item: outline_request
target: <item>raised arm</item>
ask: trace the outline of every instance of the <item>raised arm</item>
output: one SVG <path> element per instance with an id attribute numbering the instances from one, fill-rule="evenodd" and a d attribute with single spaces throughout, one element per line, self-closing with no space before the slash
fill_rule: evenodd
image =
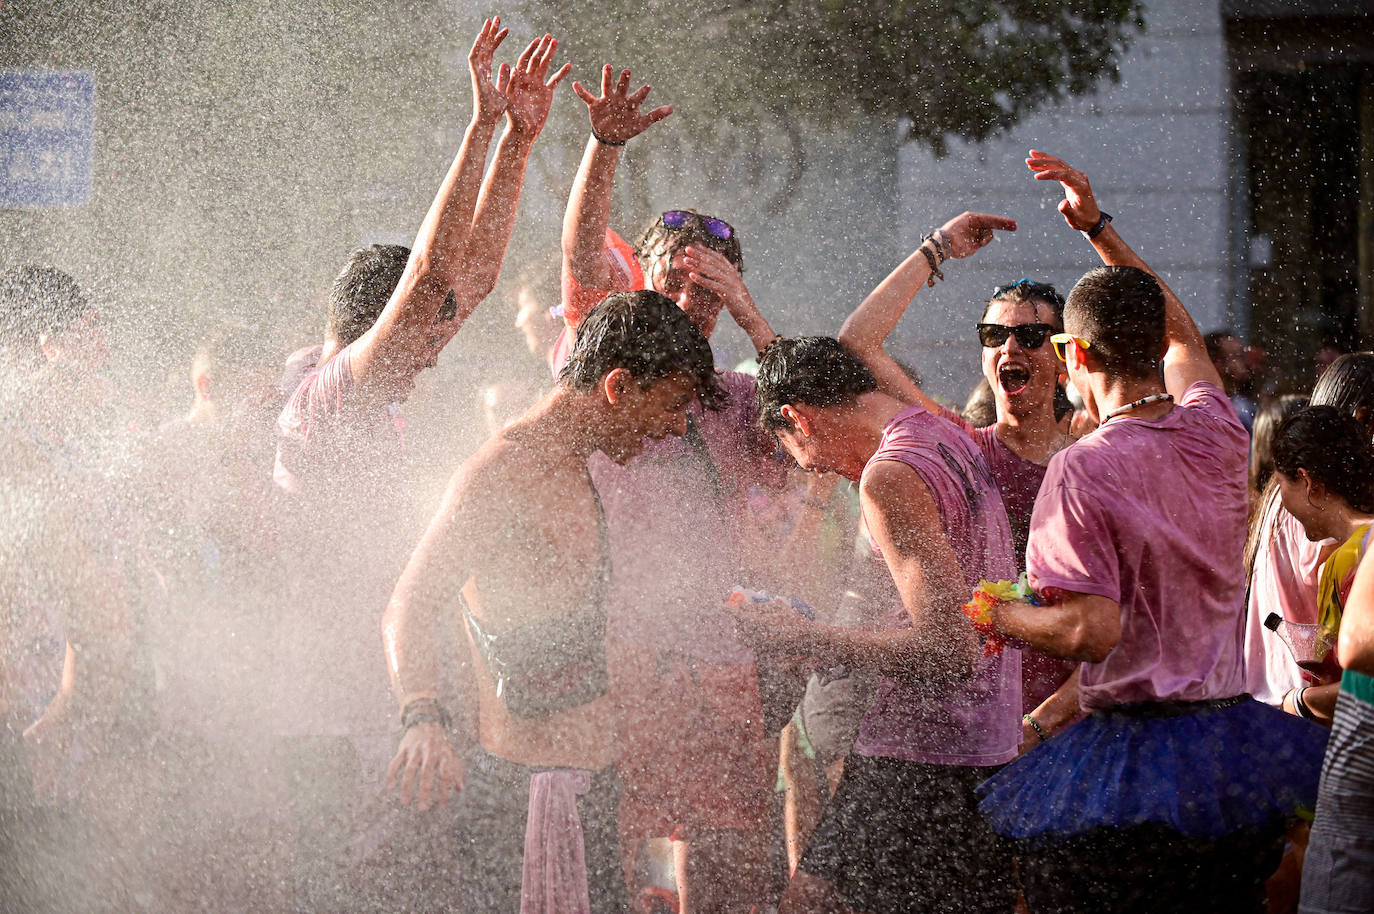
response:
<path id="1" fill-rule="evenodd" d="M 1032 149 L 1026 161 L 1036 180 L 1057 181 L 1062 185 L 1066 197 L 1057 207 L 1071 227 L 1085 233 L 1097 230 L 1090 242 L 1105 265 L 1136 267 L 1153 275 L 1163 289 L 1166 305 L 1166 351 L 1163 364 L 1166 390 L 1176 398 L 1180 398 L 1190 385 L 1204 380 L 1221 388 L 1222 381 L 1207 352 L 1203 336 L 1186 309 L 1164 280 L 1133 251 L 1108 220 L 1098 229 L 1102 216 L 1085 173 L 1071 167 L 1060 158 Z"/>
<path id="2" fill-rule="evenodd" d="M 601 97 L 595 96 L 578 82 L 573 82 L 573 91 L 587 104 L 592 133 L 571 191 L 564 219 L 562 241 L 564 271 L 582 287 L 590 289 L 606 289 L 611 287 L 613 269 L 605 251 L 605 236 L 609 223 L 612 185 L 622 146 L 650 126 L 673 112 L 671 106 L 661 106 L 644 113 L 640 110 L 650 91 L 648 84 L 629 94 L 630 70 L 623 70 L 617 81 L 613 81 L 613 68 L 607 63 L 602 72 Z"/>
<path id="3" fill-rule="evenodd" d="M 934 412 L 940 411 L 940 406 L 915 384 L 885 350 L 884 343 L 915 296 L 933 278 L 932 261 L 937 267 L 945 258 L 967 258 L 993 241 L 995 231 L 1013 231 L 1017 228 L 1014 220 L 992 215 L 966 212 L 948 221 L 910 255 L 873 290 L 846 320 L 838 335 L 839 341 L 863 361 L 875 375 L 882 390 L 906 402 L 915 402 Z"/>
<path id="4" fill-rule="evenodd" d="M 462 269 L 454 289 L 456 307 L 454 315 L 445 315 L 449 338 L 495 286 L 510 238 L 532 148 L 547 120 L 556 88 L 569 72 L 571 65 L 566 63 L 552 75 L 547 75 L 559 43 L 547 34 L 528 45 L 510 75 L 506 93 L 508 126 L 500 142 L 490 171 L 484 183 L 476 207 L 472 228 L 462 252 Z"/>
<path id="5" fill-rule="evenodd" d="M 473 115 L 461 146 L 419 230 L 405 270 L 379 320 L 352 346 L 350 367 L 355 383 L 363 390 L 387 397 L 426 363 L 445 301 L 461 270 L 488 150 L 495 128 L 507 106 L 506 93 L 511 74 L 509 65 L 502 64 L 493 83 L 491 70 L 494 52 L 508 32 L 496 18 L 486 21 L 469 54 L 473 93 Z"/>
<path id="6" fill-rule="evenodd" d="M 443 503 L 400 578 L 383 617 L 382 631 L 390 678 L 402 713 L 419 711 L 421 721 L 407 726 L 387 774 L 387 789 L 398 789 L 402 803 L 408 803 L 413 796 L 422 812 L 433 802 L 446 804 L 451 790 L 463 788 L 464 769 L 441 721 L 427 718 L 437 717 L 439 691 L 439 646 L 447 640 L 440 637 L 440 618 L 444 607 L 455 605 L 469 574 L 467 559 L 479 545 L 472 543 L 463 509 L 465 483 L 461 472 L 453 481 Z"/>

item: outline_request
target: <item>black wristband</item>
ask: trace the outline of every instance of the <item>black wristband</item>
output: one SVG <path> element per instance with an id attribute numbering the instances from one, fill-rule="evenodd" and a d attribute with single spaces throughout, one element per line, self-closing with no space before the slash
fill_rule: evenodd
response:
<path id="1" fill-rule="evenodd" d="M 1030 714 L 1023 714 L 1023 721 L 1029 723 L 1036 733 L 1041 742 L 1047 742 L 1049 738 L 1037 720 Z"/>
<path id="2" fill-rule="evenodd" d="M 591 132 L 592 137 L 598 142 L 604 145 L 615 147 L 622 147 L 626 145 L 626 141 L 615 141 L 607 139 L 601 136 L 593 129 Z"/>
<path id="3" fill-rule="evenodd" d="M 1112 216 L 1104 211 L 1101 211 L 1099 220 L 1093 228 L 1082 233 L 1089 240 L 1095 239 L 1104 229 L 1108 223 L 1112 221 Z"/>
<path id="4" fill-rule="evenodd" d="M 945 278 L 940 270 L 936 255 L 926 244 L 930 240 L 928 236 L 922 240 L 921 246 L 917 249 L 924 255 L 927 261 L 931 272 L 927 279 L 927 286 L 934 287 L 937 276 L 941 281 Z"/>
<path id="5" fill-rule="evenodd" d="M 426 698 L 410 702 L 403 710 L 401 716 L 401 721 L 403 732 L 420 723 L 438 723 L 446 729 L 450 726 L 451 719 L 448 713 L 436 699 Z"/>

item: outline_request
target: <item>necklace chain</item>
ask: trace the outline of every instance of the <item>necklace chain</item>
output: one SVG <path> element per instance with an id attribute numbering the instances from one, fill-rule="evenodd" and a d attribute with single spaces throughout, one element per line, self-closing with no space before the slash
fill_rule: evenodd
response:
<path id="1" fill-rule="evenodd" d="M 1174 398 L 1170 393 L 1155 393 L 1119 407 L 1109 412 L 1103 422 L 1128 412 L 1157 402 L 1172 402 Z"/>

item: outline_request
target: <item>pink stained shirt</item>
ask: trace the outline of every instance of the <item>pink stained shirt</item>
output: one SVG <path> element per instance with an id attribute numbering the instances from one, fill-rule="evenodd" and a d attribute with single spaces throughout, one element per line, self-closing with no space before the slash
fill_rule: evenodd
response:
<path id="1" fill-rule="evenodd" d="M 1109 421 L 1053 458 L 1034 511 L 1027 561 L 1031 583 L 1039 590 L 1058 590 L 1105 597 L 1121 605 L 1121 639 L 1105 660 L 1081 665 L 1080 704 L 1086 712 L 1132 702 L 1217 699 L 1244 692 L 1242 660 L 1244 574 L 1242 560 L 1247 510 L 1248 436 L 1229 400 L 1217 386 L 1200 381 L 1189 387 L 1176 407 L 1156 421 L 1124 415 Z"/>
<path id="2" fill-rule="evenodd" d="M 1279 634 L 1262 624 L 1271 613 L 1278 613 L 1285 621 L 1303 624 L 1315 624 L 1317 620 L 1318 585 L 1323 547 L 1335 541 L 1312 542 L 1308 540 L 1301 524 L 1275 500 L 1272 508 L 1258 522 L 1262 524 L 1251 577 L 1246 618 L 1244 659 L 1246 690 L 1258 700 L 1278 707 L 1287 691 L 1305 683 L 1302 669 Z"/>
<path id="3" fill-rule="evenodd" d="M 1005 444 L 996 433 L 996 426 L 976 427 L 952 410 L 942 410 L 938 415 L 961 428 L 975 441 L 988 463 L 1008 516 L 1018 574 L 1025 570 L 1025 555 L 1035 501 L 1049 467 L 1026 460 Z M 1024 713 L 1030 713 L 1063 685 L 1078 664 L 1031 649 L 1023 649 L 1022 654 L 1022 705 Z"/>
<path id="4" fill-rule="evenodd" d="M 322 365 L 306 366 L 294 355 L 286 371 L 301 378 L 278 419 L 278 446 L 274 479 L 289 495 L 282 505 L 282 559 L 288 583 L 278 623 L 277 733 L 289 736 L 355 736 L 385 733 L 393 726 L 394 713 L 381 634 L 381 618 L 419 530 L 414 528 L 401 462 L 403 442 L 394 407 L 360 399 L 354 385 L 348 346 Z"/>
<path id="5" fill-rule="evenodd" d="M 1008 649 L 993 657 L 982 658 L 971 681 L 939 685 L 916 678 L 883 677 L 860 727 L 854 750 L 862 755 L 896 758 L 925 764 L 987 766 L 1002 764 L 1015 758 L 1020 740 L 1020 651 Z M 868 467 L 879 461 L 896 461 L 915 470 L 933 497 L 970 594 L 982 580 L 1007 580 L 1015 575 L 1010 530 L 1002 501 L 985 460 L 969 436 L 916 404 L 897 414 L 887 426 Z M 910 627 L 910 617 L 893 584 L 889 592 L 890 608 L 879 623 L 889 630 Z M 880 571 L 892 583 L 885 562 Z M 969 624 L 961 618 L 954 624 Z"/>

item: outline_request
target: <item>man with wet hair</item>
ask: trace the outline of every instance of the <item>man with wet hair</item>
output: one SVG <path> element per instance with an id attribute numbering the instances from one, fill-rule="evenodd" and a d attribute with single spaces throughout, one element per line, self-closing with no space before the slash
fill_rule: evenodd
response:
<path id="1" fill-rule="evenodd" d="M 612 686 L 616 694 L 625 798 L 620 822 L 629 854 L 643 838 L 674 837 L 680 908 L 697 914 L 742 910 L 766 901 L 770 879 L 767 862 L 777 742 L 764 733 L 754 652 L 737 641 L 719 603 L 732 586 L 756 583 L 763 558 L 749 554 L 738 531 L 751 487 L 780 489 L 786 474 L 754 418 L 753 378 L 736 372 L 720 373 L 730 397 L 726 409 L 712 414 L 692 410 L 685 438 L 654 443 L 639 460 L 620 467 L 601 457 L 592 462 L 593 478 L 604 496 L 616 571 L 611 597 Z M 588 107 L 591 133 L 567 206 L 562 235 L 565 333 L 554 363 L 558 365 L 581 318 L 611 291 L 651 288 L 672 299 L 709 340 L 726 309 L 759 350 L 775 336 L 743 284 L 739 234 L 725 220 L 684 208 L 662 212 L 633 250 L 609 228 L 612 185 L 623 145 L 672 112 L 668 106 L 642 110 L 649 86 L 631 92 L 629 70 L 616 77 L 608 64 L 602 72 L 600 97 L 575 82 L 574 90 Z"/>
<path id="2" fill-rule="evenodd" d="M 882 391 L 867 366 L 834 338 L 777 339 L 760 356 L 757 393 L 761 422 L 804 469 L 838 473 L 859 483 L 861 509 L 873 543 L 872 591 L 889 607 L 873 632 L 810 623 L 779 603 L 740 607 L 736 617 L 753 642 L 781 651 L 874 671 L 880 679 L 839 784 L 796 870 L 779 911 L 836 910 L 837 903 L 864 912 L 1007 912 L 1016 898 L 1009 849 L 975 814 L 974 787 L 1015 756 L 1020 739 L 1020 653 L 987 651 L 960 608 L 980 581 L 1010 579 L 1015 570 L 1009 522 L 990 471 L 978 447 L 963 430 L 917 404 L 908 404 Z"/>
<path id="3" fill-rule="evenodd" d="M 1050 339 L 1098 429 L 1053 457 L 1034 510 L 1026 570 L 1042 604 L 1004 603 L 992 608 L 990 621 L 998 633 L 1056 656 L 1079 661 L 1078 702 L 1087 717 L 1032 749 L 981 787 L 980 811 L 996 831 L 1018 843 L 1021 882 L 1031 910 L 1136 912 L 1263 911 L 1266 881 L 1280 862 L 1286 822 L 1314 802 L 1324 734 L 1317 726 L 1257 702 L 1244 691 L 1244 550 L 1248 501 L 1248 438 L 1187 308 L 1119 235 L 1095 199 L 1086 176 L 1057 157 L 1033 150 L 1026 162 L 1038 180 L 1059 182 L 1065 197 L 1058 207 L 1071 227 L 1086 235 L 1105 264 L 1082 277 L 1066 300 L 1064 328 Z"/>
<path id="4" fill-rule="evenodd" d="M 378 791 L 394 737 L 378 624 L 415 532 L 411 485 L 402 465 L 404 423 L 398 405 L 408 397 L 420 372 L 435 364 L 440 352 L 491 290 L 502 264 L 533 145 L 546 121 L 556 88 L 569 69 L 552 66 L 558 43 L 547 34 L 530 42 L 514 65 L 493 65 L 494 53 L 508 32 L 494 18 L 485 22 L 468 55 L 474 107 L 462 144 L 429 209 L 407 258 L 404 247 L 376 246 L 352 256 L 331 291 L 327 339 L 316 360 L 297 360 L 291 368 L 304 371 L 281 413 L 274 479 L 289 496 L 282 511 L 282 547 L 288 585 L 278 627 L 280 681 L 274 693 L 286 775 L 293 799 L 295 906 L 301 910 L 344 910 L 379 901 L 350 885 L 368 869 L 356 866 L 353 829 L 359 812 Z M 501 121 L 506 125 L 484 179 L 488 148 Z"/>
<path id="5" fill-rule="evenodd" d="M 628 911 L 616 829 L 619 790 L 607 658 L 607 591 L 613 563 L 598 494 L 587 468 L 595 452 L 621 465 L 635 458 L 650 440 L 685 434 L 689 403 L 715 405 L 723 394 L 707 341 L 672 301 L 653 291 L 614 293 L 587 315 L 554 391 L 486 443 L 455 474 L 442 505 L 396 587 L 385 618 L 384 635 L 394 690 L 400 704 L 404 733 L 387 781 L 422 810 L 461 789 L 456 818 L 464 908 L 473 911 L 559 910 Z M 451 718 L 440 702 L 440 675 L 441 616 L 456 609 L 466 630 L 463 667 L 473 679 L 478 706 L 458 718 L 476 722 L 459 744 L 476 747 L 465 764 L 448 737 Z"/>

